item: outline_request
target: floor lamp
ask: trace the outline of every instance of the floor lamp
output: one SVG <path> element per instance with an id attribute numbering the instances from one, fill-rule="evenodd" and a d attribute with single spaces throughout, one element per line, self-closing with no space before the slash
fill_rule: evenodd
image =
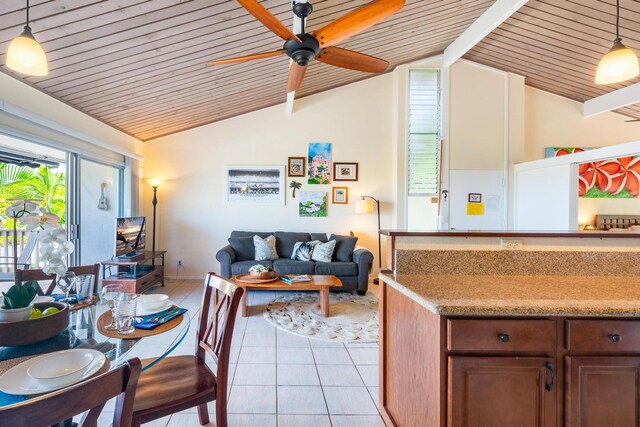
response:
<path id="1" fill-rule="evenodd" d="M 146 179 L 146 182 L 152 186 L 153 190 L 153 197 L 152 201 L 153 209 L 153 226 L 152 247 L 152 251 L 155 252 L 156 230 L 156 211 L 158 201 L 157 198 L 157 190 L 160 185 L 162 181 L 154 179 Z"/>
<path id="2" fill-rule="evenodd" d="M 379 271 L 381 271 L 381 252 L 380 229 L 380 201 L 372 196 L 363 195 L 357 203 L 356 208 L 357 213 L 373 213 L 373 202 L 375 202 L 377 206 L 377 218 L 378 232 L 377 236 L 378 242 L 378 251 Z M 378 285 L 379 279 L 374 277 L 373 283 Z"/>

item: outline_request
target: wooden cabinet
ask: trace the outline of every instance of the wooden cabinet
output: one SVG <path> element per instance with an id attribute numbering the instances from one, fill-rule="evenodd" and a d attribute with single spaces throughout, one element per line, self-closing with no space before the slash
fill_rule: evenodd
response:
<path id="1" fill-rule="evenodd" d="M 455 351 L 514 352 L 539 351 L 554 351 L 556 344 L 556 329 L 554 321 L 545 319 L 534 320 L 489 319 L 480 321 L 476 319 L 449 319 L 447 322 L 448 350 Z"/>
<path id="2" fill-rule="evenodd" d="M 380 292 L 380 409 L 387 426 L 402 427 L 561 427 L 640 427 L 640 319 L 537 317 L 497 318 L 442 316 L 428 310 L 409 297 L 383 282 Z"/>
<path id="3" fill-rule="evenodd" d="M 640 357 L 594 357 L 570 356 L 566 359 L 566 376 L 567 392 L 565 408 L 565 427 L 596 427 L 600 426 L 613 427 L 640 426 L 640 397 L 638 380 L 640 376 Z"/>
<path id="4" fill-rule="evenodd" d="M 553 360 L 548 358 L 486 357 L 450 357 L 448 373 L 448 427 L 551 427 L 556 425 L 556 398 L 555 370 Z"/>
<path id="5" fill-rule="evenodd" d="M 141 293 L 152 286 L 161 283 L 164 287 L 164 258 L 166 251 L 142 251 L 139 256 L 128 259 L 121 259 L 115 258 L 102 262 L 103 270 L 103 276 L 102 285 L 114 284 L 118 284 L 122 285 L 127 293 Z"/>

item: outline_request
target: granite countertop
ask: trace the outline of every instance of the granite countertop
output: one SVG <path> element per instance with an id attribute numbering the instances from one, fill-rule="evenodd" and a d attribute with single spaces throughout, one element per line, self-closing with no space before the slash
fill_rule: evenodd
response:
<path id="1" fill-rule="evenodd" d="M 380 273 L 380 279 L 436 314 L 457 316 L 556 316 L 625 317 L 640 317 L 640 277 L 628 276 L 508 276 L 486 275 L 452 275 L 406 274 Z"/>

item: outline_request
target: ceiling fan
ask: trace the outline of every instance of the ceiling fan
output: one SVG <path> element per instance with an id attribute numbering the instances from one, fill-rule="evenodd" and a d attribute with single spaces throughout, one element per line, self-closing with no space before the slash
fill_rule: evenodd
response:
<path id="1" fill-rule="evenodd" d="M 624 122 L 640 122 L 640 119 L 633 119 L 631 120 L 627 120 Z"/>
<path id="2" fill-rule="evenodd" d="M 335 45 L 367 29 L 395 13 L 404 6 L 404 0 L 374 0 L 367 4 L 346 14 L 312 33 L 306 33 L 306 19 L 314 9 L 309 2 L 293 2 L 293 12 L 300 20 L 301 33 L 295 34 L 285 26 L 256 0 L 237 0 L 247 11 L 270 30 L 285 41 L 283 48 L 275 51 L 207 62 L 211 65 L 231 64 L 272 57 L 284 54 L 292 60 L 289 70 L 286 90 L 293 93 L 301 84 L 309 62 L 315 59 L 326 64 L 358 71 L 377 73 L 385 71 L 389 65 L 387 61 L 357 52 L 337 47 Z"/>

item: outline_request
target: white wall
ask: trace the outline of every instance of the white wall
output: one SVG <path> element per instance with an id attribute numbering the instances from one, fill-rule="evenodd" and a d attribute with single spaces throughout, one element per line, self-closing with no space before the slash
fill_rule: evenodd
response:
<path id="1" fill-rule="evenodd" d="M 583 118 L 582 103 L 530 87 L 526 87 L 525 94 L 525 142 L 526 146 L 524 162 L 544 158 L 544 148 L 549 147 L 584 147 L 597 148 L 640 140 L 640 122 L 632 123 L 624 122 L 630 118 L 612 112 L 604 113 L 588 118 Z"/>
<path id="2" fill-rule="evenodd" d="M 155 140 L 145 144 L 145 176 L 167 180 L 158 190 L 158 248 L 168 250 L 168 275 L 175 276 L 177 260 L 182 260 L 184 265 L 178 275 L 199 277 L 208 270 L 219 270 L 214 254 L 225 245 L 231 230 L 270 231 L 314 231 L 343 234 L 353 231 L 359 238 L 359 244 L 365 245 L 377 256 L 377 227 L 375 214 L 363 215 L 355 213 L 355 201 L 359 195 L 371 195 L 381 200 L 382 228 L 390 228 L 396 201 L 393 173 L 393 74 L 388 74 L 295 101 L 294 115 L 286 116 L 283 104 Z M 284 206 L 226 204 L 224 166 L 229 165 L 286 165 L 288 156 L 306 156 L 308 142 L 332 142 L 332 160 L 340 162 L 359 162 L 359 182 L 338 182 L 328 185 L 308 185 L 303 178 L 287 178 L 287 200 Z M 328 204 L 328 218 L 302 218 L 298 216 L 297 197 L 293 201 L 288 186 L 292 179 L 303 182 L 303 190 L 325 191 L 330 194 L 332 186 L 347 186 L 349 190 L 349 205 Z M 151 217 L 151 187 L 145 185 L 145 216 Z"/>

